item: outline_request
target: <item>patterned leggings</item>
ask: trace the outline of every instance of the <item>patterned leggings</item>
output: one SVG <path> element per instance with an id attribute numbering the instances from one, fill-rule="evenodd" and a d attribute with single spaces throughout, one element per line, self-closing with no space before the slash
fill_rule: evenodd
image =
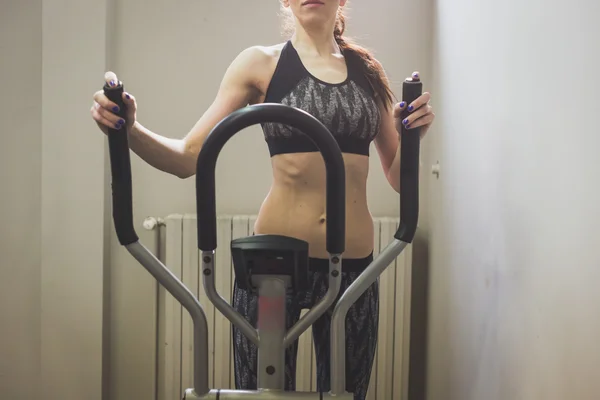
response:
<path id="1" fill-rule="evenodd" d="M 365 400 L 375 353 L 378 330 L 379 286 L 376 281 L 349 310 L 346 320 L 346 390 L 354 395 L 354 400 Z M 301 310 L 312 308 L 326 294 L 328 287 L 329 260 L 311 258 L 309 264 L 311 287 L 307 293 L 288 294 L 286 301 L 286 325 L 289 330 L 299 319 Z M 237 390 L 255 390 L 257 386 L 257 348 L 234 325 L 233 329 L 235 382 Z M 330 390 L 330 326 L 334 303 L 312 326 L 317 368 L 317 391 L 326 392 Z M 240 288 L 235 283 L 233 295 L 233 307 L 255 327 L 257 322 L 258 300 L 257 296 Z M 369 264 L 374 259 L 371 255 L 363 259 L 344 259 L 342 263 L 342 281 L 338 298 Z M 285 351 L 285 391 L 295 391 L 296 371 L 296 360 L 298 345 L 298 340 Z"/>

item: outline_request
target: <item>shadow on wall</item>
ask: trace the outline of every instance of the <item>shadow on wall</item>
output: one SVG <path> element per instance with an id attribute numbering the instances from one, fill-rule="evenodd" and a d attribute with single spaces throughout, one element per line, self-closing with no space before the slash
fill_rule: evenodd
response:
<path id="1" fill-rule="evenodd" d="M 427 372 L 427 338 L 429 267 L 429 240 L 427 234 L 422 232 L 418 231 L 413 244 L 413 255 L 412 274 L 410 332 L 409 379 L 408 400 L 425 400 L 427 397 L 426 370 Z"/>

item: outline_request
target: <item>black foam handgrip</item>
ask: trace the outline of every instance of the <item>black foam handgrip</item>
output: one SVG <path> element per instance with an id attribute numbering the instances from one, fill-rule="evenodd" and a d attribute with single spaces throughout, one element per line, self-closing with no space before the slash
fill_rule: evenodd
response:
<path id="1" fill-rule="evenodd" d="M 108 136 L 112 183 L 112 198 L 113 218 L 118 239 L 121 245 L 127 245 L 138 241 L 138 237 L 135 231 L 133 223 L 132 184 L 130 153 L 125 125 L 122 129 L 108 128 Z M 119 83 L 116 87 L 112 87 L 107 84 L 104 87 L 104 92 L 107 97 L 119 107 L 119 111 L 112 111 L 125 120 L 126 118 L 126 106 L 123 100 L 122 95 L 124 90 L 123 85 Z"/>
<path id="2" fill-rule="evenodd" d="M 419 171 L 420 149 L 420 127 L 408 129 L 402 124 L 400 135 L 401 142 L 400 181 L 400 222 L 399 227 L 394 237 L 397 239 L 407 243 L 411 243 L 416 232 L 419 213 Z M 422 93 L 422 83 L 418 78 L 412 77 L 403 82 L 403 95 L 402 99 L 407 105 L 401 116 L 402 121 L 409 116 L 416 110 L 409 111 L 408 108 Z"/>

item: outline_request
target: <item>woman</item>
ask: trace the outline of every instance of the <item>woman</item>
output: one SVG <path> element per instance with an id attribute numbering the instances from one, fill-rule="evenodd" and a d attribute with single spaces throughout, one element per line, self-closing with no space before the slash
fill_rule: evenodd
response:
<path id="1" fill-rule="evenodd" d="M 136 120 L 136 100 L 125 92 L 124 99 L 128 109 L 127 121 L 120 120 L 113 112 L 115 106 L 100 91 L 95 94 L 92 115 L 105 134 L 108 126 L 128 131 L 131 150 L 154 167 L 182 178 L 191 177 L 195 172 L 197 155 L 207 135 L 218 122 L 235 110 L 250 104 L 277 102 L 303 109 L 322 121 L 335 137 L 343 153 L 346 171 L 346 248 L 343 265 L 342 293 L 372 260 L 374 237 L 372 218 L 367 205 L 366 183 L 369 163 L 369 146 L 373 140 L 390 185 L 399 192 L 399 148 L 398 131 L 402 123 L 410 128 L 421 127 L 422 136 L 434 120 L 427 92 L 411 104 L 395 104 L 382 67 L 367 50 L 351 43 L 343 36 L 345 25 L 342 9 L 347 0 L 281 0 L 283 9 L 287 12 L 296 30 L 289 41 L 269 47 L 255 46 L 242 51 L 227 69 L 213 103 L 186 136 L 180 140 L 166 138 L 149 130 Z M 284 125 L 263 123 L 263 129 L 272 160 L 273 184 L 261 207 L 254 230 L 258 234 L 279 234 L 303 239 L 309 243 L 312 289 L 287 300 L 288 329 L 298 319 L 302 308 L 311 308 L 327 291 L 328 254 L 325 247 L 325 170 L 321 155 L 307 138 Z M 378 286 L 376 282 L 349 311 L 347 321 L 347 390 L 355 394 L 355 399 L 365 399 L 376 345 L 378 321 Z M 235 376 L 237 389 L 256 389 L 257 349 L 234 327 Z M 329 391 L 329 332 L 331 315 L 329 311 L 314 324 L 313 332 L 317 361 L 318 391 Z M 235 286 L 233 298 L 233 307 L 256 324 L 257 298 Z M 286 390 L 294 390 L 297 344 L 286 351 Z M 403 122 L 399 120 L 400 113 L 406 106 L 411 113 Z M 107 82 L 117 82 L 117 76 L 107 73 Z"/>

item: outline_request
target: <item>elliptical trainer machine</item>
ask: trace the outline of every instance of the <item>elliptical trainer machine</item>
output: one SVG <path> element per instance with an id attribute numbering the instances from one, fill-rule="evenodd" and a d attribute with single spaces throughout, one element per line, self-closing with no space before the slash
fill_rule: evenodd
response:
<path id="1" fill-rule="evenodd" d="M 185 390 L 184 400 L 220 400 L 314 399 L 336 398 L 342 400 L 353 400 L 353 395 L 345 391 L 345 318 L 350 307 L 401 253 L 413 239 L 416 231 L 419 209 L 419 163 L 420 141 L 419 129 L 406 130 L 402 126 L 401 139 L 400 225 L 393 239 L 342 295 L 333 311 L 331 331 L 331 389 L 328 393 L 284 391 L 284 370 L 285 350 L 333 304 L 339 292 L 345 239 L 345 169 L 341 151 L 332 135 L 320 121 L 302 110 L 279 104 L 260 104 L 243 108 L 232 113 L 216 125 L 205 140 L 197 159 L 196 190 L 198 233 L 198 247 L 201 252 L 201 270 L 206 294 L 217 309 L 258 347 L 258 391 L 211 389 L 208 383 L 208 328 L 205 313 L 197 298 L 159 259 L 140 243 L 133 225 L 132 184 L 129 145 L 127 135 L 110 128 L 108 134 L 112 180 L 113 218 L 119 242 L 190 313 L 193 323 L 193 345 L 194 387 Z M 217 245 L 215 182 L 216 160 L 225 143 L 238 132 L 250 126 L 268 122 L 287 124 L 303 132 L 314 142 L 322 155 L 326 166 L 326 245 L 329 256 L 329 286 L 326 295 L 289 330 L 285 328 L 285 292 L 305 290 L 308 284 L 308 243 L 295 238 L 278 235 L 257 235 L 233 240 L 230 244 L 236 279 L 240 287 L 256 291 L 259 296 L 258 324 L 256 329 L 217 292 L 214 279 L 215 253 Z M 421 95 L 422 85 L 419 79 L 409 78 L 403 83 L 403 100 L 409 104 Z M 116 87 L 104 86 L 106 96 L 119 106 L 122 119 L 126 117 L 125 105 L 122 99 L 123 84 Z"/>

